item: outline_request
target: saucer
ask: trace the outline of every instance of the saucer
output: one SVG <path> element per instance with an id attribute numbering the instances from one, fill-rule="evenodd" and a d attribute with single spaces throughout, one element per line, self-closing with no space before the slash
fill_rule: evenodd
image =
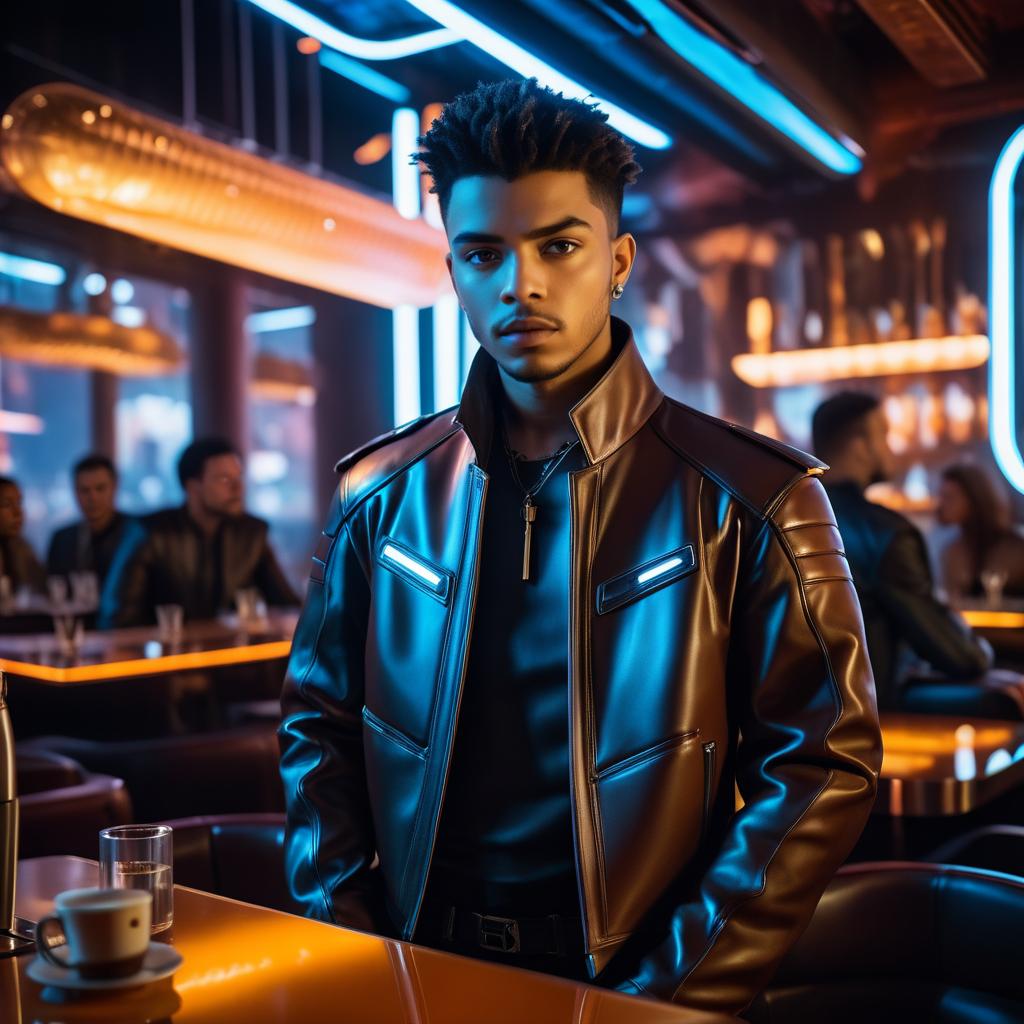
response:
<path id="1" fill-rule="evenodd" d="M 88 979 L 81 977 L 74 968 L 60 968 L 38 956 L 30 963 L 26 970 L 27 976 L 42 985 L 65 989 L 83 991 L 104 991 L 145 985 L 171 976 L 183 962 L 183 956 L 174 948 L 164 943 L 151 941 L 139 971 L 129 976 L 118 978 Z"/>

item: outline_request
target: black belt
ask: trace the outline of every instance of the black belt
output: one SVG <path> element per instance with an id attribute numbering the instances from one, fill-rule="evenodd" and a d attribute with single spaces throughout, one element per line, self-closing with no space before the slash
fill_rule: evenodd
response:
<path id="1" fill-rule="evenodd" d="M 555 914 L 533 918 L 512 918 L 477 913 L 452 906 L 443 910 L 441 916 L 442 936 L 445 941 L 463 945 L 476 945 L 493 952 L 527 955 L 564 955 L 579 945 L 581 919 Z"/>

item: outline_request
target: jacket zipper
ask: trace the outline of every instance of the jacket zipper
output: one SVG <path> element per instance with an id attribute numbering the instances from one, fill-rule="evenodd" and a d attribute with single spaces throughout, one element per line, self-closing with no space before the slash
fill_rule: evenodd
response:
<path id="1" fill-rule="evenodd" d="M 593 777 L 595 782 L 604 781 L 631 768 L 656 758 L 663 753 L 700 735 L 700 729 L 689 731 L 667 739 L 648 749 L 634 754 L 607 767 L 596 773 Z M 713 748 L 714 744 L 704 745 L 705 755 L 705 771 L 706 773 L 707 750 L 709 745 Z M 705 796 L 707 796 L 707 784 L 705 780 Z"/>
<path id="2" fill-rule="evenodd" d="M 426 755 L 426 748 L 416 744 L 413 740 L 397 729 L 381 719 L 368 708 L 364 706 L 362 713 L 363 719 L 367 726 L 420 759 L 424 759 Z"/>
<path id="3" fill-rule="evenodd" d="M 703 744 L 704 782 L 704 794 L 702 824 L 702 840 L 707 830 L 710 816 L 716 756 L 716 741 L 710 741 Z"/>

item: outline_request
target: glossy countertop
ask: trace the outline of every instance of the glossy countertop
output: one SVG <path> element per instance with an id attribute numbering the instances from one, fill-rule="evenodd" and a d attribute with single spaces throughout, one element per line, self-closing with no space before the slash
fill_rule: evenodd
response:
<path id="1" fill-rule="evenodd" d="M 297 613 L 274 614 L 262 621 L 242 626 L 234 616 L 219 620 L 186 623 L 180 635 L 173 639 L 163 638 L 155 626 L 86 632 L 81 648 L 72 656 L 62 653 L 53 633 L 0 636 L 0 670 L 14 676 L 57 684 L 86 683 L 249 663 L 288 657 Z"/>
<path id="2" fill-rule="evenodd" d="M 884 755 L 874 813 L 895 816 L 946 816 L 967 813 L 1024 783 L 1024 722 L 923 715 L 885 713 L 881 715 Z"/>
<path id="3" fill-rule="evenodd" d="M 185 960 L 172 980 L 123 993 L 121 999 L 106 995 L 64 1004 L 44 1002 L 41 988 L 24 974 L 32 955 L 0 961 L 0 1020 L 6 1024 L 72 1024 L 77 1021 L 129 1024 L 170 1018 L 177 1024 L 446 1024 L 706 1024 L 722 1024 L 735 1018 L 702 1013 L 505 966 L 481 962 L 327 925 L 176 886 L 173 943 Z M 32 921 L 51 911 L 54 894 L 64 889 L 95 884 L 96 863 L 69 857 L 49 857 L 20 863 L 16 912 Z"/>

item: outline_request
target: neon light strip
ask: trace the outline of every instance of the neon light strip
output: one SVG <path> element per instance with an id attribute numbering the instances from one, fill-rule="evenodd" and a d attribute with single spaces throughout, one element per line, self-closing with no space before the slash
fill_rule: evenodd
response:
<path id="1" fill-rule="evenodd" d="M 744 382 L 754 387 L 779 387 L 846 379 L 967 369 L 983 365 L 990 354 L 989 339 L 982 335 L 971 335 L 807 349 L 779 350 L 769 353 L 737 355 L 731 359 L 732 369 Z"/>
<path id="2" fill-rule="evenodd" d="M 1019 629 L 1024 628 L 1024 613 L 1016 612 L 993 610 L 968 609 L 961 612 L 964 619 L 972 628 L 1007 629 Z"/>
<path id="3" fill-rule="evenodd" d="M 400 564 L 433 587 L 438 587 L 443 578 L 417 561 L 409 557 L 403 552 L 392 545 L 386 544 L 382 553 L 384 557 Z"/>
<path id="4" fill-rule="evenodd" d="M 593 94 L 590 90 L 447 0 L 408 0 L 414 7 L 475 45 L 487 54 L 525 77 L 536 77 L 540 83 L 575 98 L 596 100 L 607 114 L 611 125 L 638 143 L 653 149 L 665 149 L 672 145 L 672 138 L 663 131 L 620 107 Z"/>
<path id="5" fill-rule="evenodd" d="M 1017 439 L 1016 412 L 1015 350 L 1017 341 L 1015 258 L 1015 223 L 1017 216 L 1014 186 L 1024 154 L 1024 125 L 1008 140 L 996 162 L 989 191 L 989 316 L 992 350 L 989 372 L 990 440 L 995 459 L 1004 475 L 1017 491 L 1024 493 L 1024 464 Z"/>
<path id="6" fill-rule="evenodd" d="M 246 319 L 246 329 L 251 333 L 264 333 L 301 328 L 313 325 L 316 320 L 316 314 L 313 306 L 298 306 L 265 311 L 251 314 Z"/>
<path id="7" fill-rule="evenodd" d="M 420 392 L 419 321 L 419 311 L 415 306 L 403 305 L 393 309 L 393 376 L 394 398 L 394 425 L 399 426 L 419 417 L 421 413 Z"/>
<path id="8" fill-rule="evenodd" d="M 0 273 L 9 276 L 32 282 L 55 286 L 63 284 L 66 279 L 66 272 L 63 267 L 55 264 L 11 254 L 0 253 Z"/>
<path id="9" fill-rule="evenodd" d="M 410 98 L 410 91 L 402 84 L 359 62 L 332 49 L 323 49 L 319 52 L 318 59 L 321 66 L 393 102 L 406 103 Z"/>
<path id="10" fill-rule="evenodd" d="M 457 403 L 459 396 L 459 307 L 456 295 L 449 295 L 439 300 L 433 307 L 433 362 L 434 412 L 445 409 Z"/>
<path id="11" fill-rule="evenodd" d="M 409 220 L 418 219 L 420 212 L 420 172 L 418 166 L 410 162 L 410 158 L 416 150 L 420 124 L 417 112 L 410 108 L 398 108 L 392 114 L 392 169 L 393 205 L 401 216 Z"/>
<path id="12" fill-rule="evenodd" d="M 679 557 L 675 557 L 638 575 L 637 580 L 637 584 L 642 584 L 663 575 L 672 569 L 682 564 L 683 560 Z"/>
<path id="13" fill-rule="evenodd" d="M 826 168 L 838 174 L 851 175 L 861 171 L 863 151 L 850 140 L 839 141 L 813 120 L 757 70 L 667 7 L 663 0 L 628 0 L 629 4 L 646 19 L 662 40 L 688 64 L 770 126 L 794 142 Z"/>
<path id="14" fill-rule="evenodd" d="M 289 0 L 248 0 L 255 6 L 290 25 L 303 34 L 313 37 L 330 48 L 357 58 L 373 60 L 392 60 L 439 48 L 460 41 L 458 35 L 447 29 L 438 29 L 398 39 L 381 41 L 363 39 L 349 35 L 326 22 Z"/>
<path id="15" fill-rule="evenodd" d="M 176 654 L 153 658 L 147 658 L 62 668 L 4 658 L 0 658 L 0 670 L 12 675 L 40 680 L 45 682 L 71 684 L 143 676 L 233 664 L 241 664 L 287 657 L 291 648 L 291 640 L 282 640 L 246 646 Z"/>

